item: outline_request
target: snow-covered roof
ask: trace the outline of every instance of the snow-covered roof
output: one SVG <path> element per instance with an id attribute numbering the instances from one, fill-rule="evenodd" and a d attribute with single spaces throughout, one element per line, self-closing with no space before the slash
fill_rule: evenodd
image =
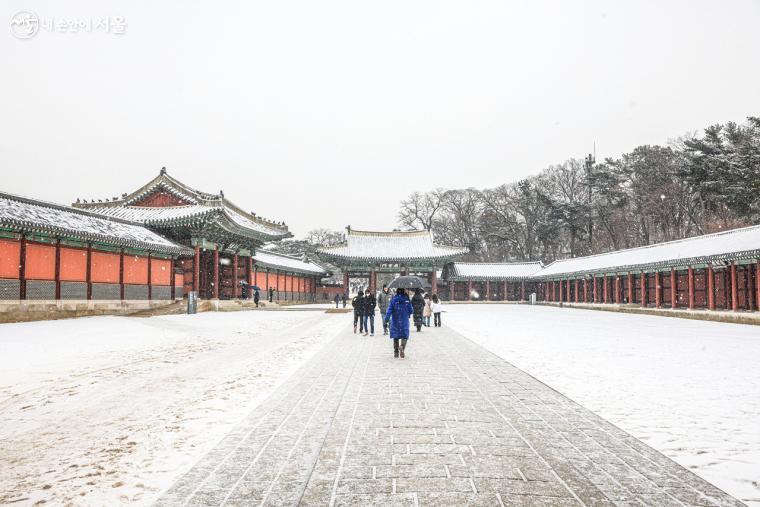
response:
<path id="1" fill-rule="evenodd" d="M 418 231 L 397 231 L 387 232 L 359 231 L 347 228 L 347 244 L 319 249 L 320 253 L 328 257 L 352 260 L 373 261 L 435 260 L 441 261 L 458 257 L 466 253 L 468 249 L 455 247 L 438 245 L 434 243 L 432 233 L 426 230 Z"/>
<path id="2" fill-rule="evenodd" d="M 104 217 L 94 213 L 60 205 L 4 193 L 0 193 L 0 227 L 21 232 L 33 232 L 55 236 L 62 236 L 89 241 L 103 242 L 117 246 L 138 248 L 173 254 L 192 253 L 190 249 L 176 244 L 136 223 Z"/>
<path id="3" fill-rule="evenodd" d="M 541 270 L 542 266 L 540 262 L 487 263 L 475 263 L 455 262 L 446 266 L 446 270 L 445 279 L 455 281 L 464 279 L 483 280 L 522 280 L 527 279 Z"/>
<path id="4" fill-rule="evenodd" d="M 274 269 L 281 269 L 281 270 L 314 275 L 326 275 L 327 271 L 321 266 L 305 259 L 299 259 L 294 257 L 263 250 L 259 250 L 254 254 L 253 258 L 257 265 Z"/>
<path id="5" fill-rule="evenodd" d="M 664 267 L 674 267 L 756 258 L 760 257 L 760 225 L 662 243 L 590 256 L 555 261 L 535 275 L 539 277 L 552 277 L 583 273 L 597 273 L 642 270 Z"/>
<path id="6" fill-rule="evenodd" d="M 261 242 L 283 239 L 292 236 L 286 226 L 244 211 L 226 199 L 221 192 L 215 195 L 199 191 L 171 177 L 163 169 L 158 176 L 136 191 L 105 202 L 75 202 L 74 206 L 107 216 L 119 218 L 156 227 L 167 227 L 175 225 L 184 225 L 202 219 L 215 219 L 221 222 L 225 228 L 247 237 L 252 237 Z M 145 200 L 158 193 L 167 194 L 176 198 L 177 205 L 152 206 L 145 204 Z"/>

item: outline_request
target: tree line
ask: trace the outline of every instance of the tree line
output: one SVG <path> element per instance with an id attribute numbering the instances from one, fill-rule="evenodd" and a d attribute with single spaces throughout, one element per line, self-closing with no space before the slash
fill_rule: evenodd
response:
<path id="1" fill-rule="evenodd" d="M 705 129 L 703 134 L 685 136 L 664 146 L 644 145 L 620 156 L 593 163 L 586 159 L 572 159 L 547 167 L 537 175 L 493 188 L 438 189 L 427 192 L 414 192 L 399 205 L 398 222 L 402 229 L 431 229 L 438 243 L 468 248 L 467 259 L 481 261 L 548 261 L 640 246 L 760 223 L 760 117 L 749 117 L 745 123 L 716 124 Z"/>

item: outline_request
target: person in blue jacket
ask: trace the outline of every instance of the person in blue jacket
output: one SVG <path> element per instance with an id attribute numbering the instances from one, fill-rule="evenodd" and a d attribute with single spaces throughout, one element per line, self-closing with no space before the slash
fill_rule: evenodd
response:
<path id="1" fill-rule="evenodd" d="M 384 317 L 385 322 L 390 321 L 390 337 L 393 341 L 394 347 L 394 357 L 399 357 L 404 358 L 405 349 L 409 335 L 410 326 L 409 319 L 413 312 L 413 308 L 409 298 L 403 288 L 398 288 L 395 295 L 391 300 Z"/>

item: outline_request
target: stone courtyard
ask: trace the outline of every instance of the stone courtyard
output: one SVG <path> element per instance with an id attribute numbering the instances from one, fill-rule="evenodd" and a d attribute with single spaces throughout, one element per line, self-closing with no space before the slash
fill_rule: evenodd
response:
<path id="1" fill-rule="evenodd" d="M 744 505 L 653 449 L 519 369 L 448 328 L 413 333 L 405 359 L 393 359 L 391 343 L 385 336 L 363 337 L 351 333 L 349 327 L 282 385 L 269 400 L 259 406 L 164 494 L 156 505 L 467 505 L 702 505 Z"/>

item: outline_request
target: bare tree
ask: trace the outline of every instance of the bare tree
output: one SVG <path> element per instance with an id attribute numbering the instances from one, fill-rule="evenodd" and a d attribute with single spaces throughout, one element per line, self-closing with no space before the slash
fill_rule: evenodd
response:
<path id="1" fill-rule="evenodd" d="M 405 200 L 401 202 L 401 208 L 398 214 L 398 218 L 399 224 L 403 227 L 411 229 L 423 229 L 428 230 L 432 229 L 435 218 L 442 206 L 445 192 L 443 189 L 437 189 L 432 191 L 423 193 L 415 192 Z"/>

